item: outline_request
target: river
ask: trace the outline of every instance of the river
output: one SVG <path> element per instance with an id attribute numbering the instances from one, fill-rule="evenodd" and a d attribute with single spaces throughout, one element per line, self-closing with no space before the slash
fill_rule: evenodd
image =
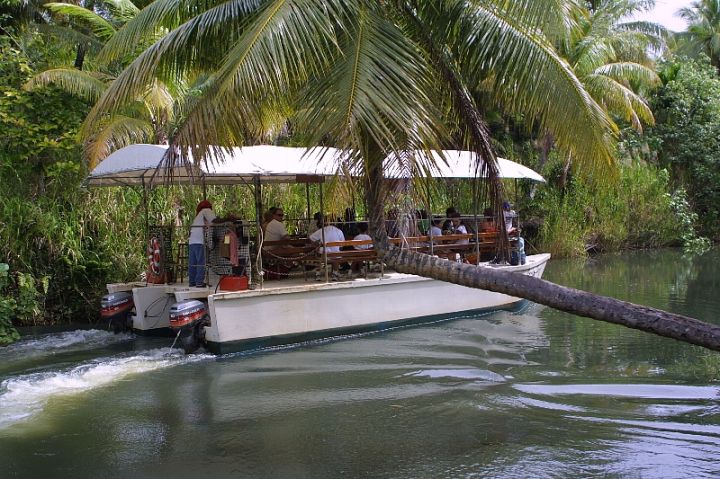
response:
<path id="1" fill-rule="evenodd" d="M 0 352 L 0 466 L 3 477 L 142 478 L 170 477 L 177 478 L 543 478 L 547 477 L 720 478 L 720 356 L 689 345 L 530 304 L 518 313 L 502 312 L 293 347 L 218 357 L 202 354 L 187 357 L 169 349 L 169 340 L 115 336 L 103 331 L 67 331 L 30 336 Z M 684 256 L 680 251 L 666 250 L 601 256 L 585 262 L 552 260 L 545 273 L 548 280 L 720 323 L 720 251 L 714 250 L 702 256 Z"/>

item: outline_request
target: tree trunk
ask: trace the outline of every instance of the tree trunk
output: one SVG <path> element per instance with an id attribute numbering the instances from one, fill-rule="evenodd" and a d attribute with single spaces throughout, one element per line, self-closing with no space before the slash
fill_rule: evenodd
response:
<path id="1" fill-rule="evenodd" d="M 473 288 L 482 289 L 523 298 L 563 311 L 577 315 L 612 323 L 697 345 L 720 352 L 720 326 L 703 322 L 696 319 L 579 290 L 558 285 L 551 282 L 523 274 L 453 262 L 423 254 L 396 248 L 392 248 L 384 252 L 384 262 L 398 272 L 413 274 Z"/>
<path id="2" fill-rule="evenodd" d="M 84 43 L 79 43 L 77 47 L 76 58 L 75 56 L 74 67 L 78 70 L 82 70 L 84 65 L 84 61 L 86 53 L 86 47 Z"/>
<path id="3" fill-rule="evenodd" d="M 537 170 L 541 172 L 547 162 L 549 158 L 550 153 L 554 145 L 554 136 L 550 133 L 546 133 L 535 143 L 538 147 L 538 166 Z"/>

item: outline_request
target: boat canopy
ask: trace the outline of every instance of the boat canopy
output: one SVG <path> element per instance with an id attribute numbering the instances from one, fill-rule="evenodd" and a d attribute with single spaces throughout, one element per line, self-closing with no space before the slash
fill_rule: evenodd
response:
<path id="1" fill-rule="evenodd" d="M 458 150 L 434 150 L 429 153 L 424 150 L 413 150 L 389 155 L 386 159 L 386 174 L 391 177 L 406 177 L 409 173 L 403 172 L 403 168 L 418 168 L 425 169 L 432 177 L 447 178 L 473 178 L 478 177 L 477 171 L 482 171 L 482 168 L 476 168 L 476 154 L 470 151 Z M 547 182 L 542 176 L 533 170 L 523 165 L 504 158 L 498 157 L 499 177 L 506 179 L 527 179 L 539 182 Z M 418 175 L 428 175 L 418 171 Z M 394 170 L 388 170 L 391 164 Z"/>
<path id="2" fill-rule="evenodd" d="M 115 151 L 101 162 L 91 173 L 87 181 L 88 186 L 122 186 L 145 185 L 161 183 L 170 175 L 174 184 L 205 183 L 205 184 L 226 185 L 250 182 L 257 178 L 265 182 L 290 183 L 300 181 L 311 181 L 312 177 L 321 178 L 336 175 L 339 167 L 347 158 L 347 154 L 341 150 L 329 147 L 304 148 L 263 145 L 229 149 L 219 158 L 208 161 L 192 162 L 200 166 L 198 170 L 190 171 L 184 166 L 174 167 L 171 176 L 162 163 L 168 149 L 167 145 L 136 144 L 127 146 Z"/>
<path id="3" fill-rule="evenodd" d="M 266 183 L 320 182 L 325 177 L 338 175 L 350 156 L 348 152 L 330 147 L 316 147 L 312 148 L 261 145 L 227 149 L 223 155 L 210 161 L 199 161 L 199 169 L 192 171 L 183 166 L 173 167 L 172 182 L 176 184 L 203 183 L 207 185 L 225 185 L 251 182 L 256 179 Z M 162 183 L 169 175 L 162 163 L 169 147 L 164 145 L 136 144 L 124 147 L 114 152 L 101 162 L 91 173 L 87 181 L 88 186 L 119 186 L 148 185 Z M 474 178 L 474 154 L 468 151 L 445 150 L 432 152 L 436 165 L 430 172 L 433 177 L 454 178 Z M 544 178 L 529 168 L 506 159 L 498 158 L 501 178 L 524 178 L 544 182 Z M 402 152 L 401 158 L 406 159 L 414 156 L 417 162 L 424 165 L 429 164 L 426 151 Z M 407 174 L 389 172 L 388 177 L 407 177 Z M 387 163 L 394 159 L 392 155 L 385 159 Z"/>

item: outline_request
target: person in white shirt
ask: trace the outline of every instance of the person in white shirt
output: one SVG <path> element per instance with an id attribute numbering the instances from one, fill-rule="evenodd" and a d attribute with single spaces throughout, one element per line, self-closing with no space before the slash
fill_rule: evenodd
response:
<path id="1" fill-rule="evenodd" d="M 274 211 L 272 219 L 267 224 L 264 232 L 265 234 L 264 241 L 277 241 L 290 238 L 289 237 L 287 230 L 282 222 L 284 218 L 284 213 L 282 208 L 273 207 L 270 211 Z"/>
<path id="2" fill-rule="evenodd" d="M 188 241 L 189 248 L 188 269 L 189 287 L 204 287 L 205 271 L 205 250 L 204 233 L 208 226 L 216 217 L 212 209 L 212 204 L 207 200 L 203 200 L 197 206 L 196 211 L 196 215 L 191 226 Z"/>
<path id="3" fill-rule="evenodd" d="M 367 234 L 368 230 L 368 226 L 366 222 L 361 222 L 357 224 L 358 234 L 354 236 L 353 240 L 372 240 L 371 236 Z M 361 245 L 356 245 L 354 248 L 358 250 L 365 250 L 373 248 L 373 244 L 363 244 Z"/>
<path id="4" fill-rule="evenodd" d="M 512 205 L 509 202 L 505 201 L 502 206 L 503 206 L 503 210 L 505 222 L 506 231 L 509 233 L 514 232 L 515 229 L 513 225 L 513 220 L 517 217 L 517 213 L 512 209 Z"/>
<path id="5" fill-rule="evenodd" d="M 430 227 L 428 232 L 428 236 L 434 237 L 438 237 L 442 235 L 442 231 L 441 227 L 442 221 L 440 218 L 436 218 L 432 220 L 432 224 Z"/>
<path id="6" fill-rule="evenodd" d="M 316 243 L 321 243 L 325 244 L 330 242 L 345 241 L 344 233 L 338 228 L 333 225 L 327 225 L 312 233 L 309 237 L 310 240 Z M 331 246 L 327 248 L 327 252 L 340 252 L 340 246 Z M 324 221 L 328 221 L 326 217 Z M 321 247 L 320 252 L 323 251 Z M 324 236 L 324 243 L 323 240 L 323 234 Z"/>
<path id="7" fill-rule="evenodd" d="M 450 219 L 452 223 L 452 234 L 468 234 L 466 226 L 462 222 L 460 213 L 455 212 L 450 215 Z M 468 244 L 470 240 L 466 239 L 461 239 L 457 241 L 456 240 L 455 244 Z"/>

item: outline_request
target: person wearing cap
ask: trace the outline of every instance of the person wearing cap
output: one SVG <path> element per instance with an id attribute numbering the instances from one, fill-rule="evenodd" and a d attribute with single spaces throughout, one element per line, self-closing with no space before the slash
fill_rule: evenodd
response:
<path id="1" fill-rule="evenodd" d="M 203 200 L 196 206 L 196 215 L 192 223 L 188 240 L 189 250 L 188 269 L 189 287 L 205 287 L 205 248 L 204 233 L 207 227 L 216 217 L 212 209 L 212 204 L 207 200 Z"/>

